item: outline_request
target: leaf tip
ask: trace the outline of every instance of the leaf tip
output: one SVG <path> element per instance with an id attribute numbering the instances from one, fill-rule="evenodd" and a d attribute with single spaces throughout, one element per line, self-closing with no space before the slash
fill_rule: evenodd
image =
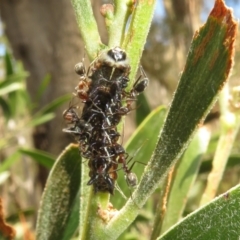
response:
<path id="1" fill-rule="evenodd" d="M 218 19 L 223 19 L 225 16 L 232 17 L 232 11 L 228 8 L 227 7 L 224 2 L 223 0 L 216 0 L 215 3 L 215 4 L 210 14 L 210 16 L 214 17 Z"/>
<path id="2" fill-rule="evenodd" d="M 214 7 L 211 12 L 209 17 L 215 18 L 216 20 L 226 27 L 226 31 L 224 44 L 225 48 L 229 51 L 229 59 L 226 71 L 226 76 L 228 76 L 230 71 L 233 64 L 234 48 L 235 41 L 237 32 L 237 23 L 233 18 L 233 16 L 232 9 L 228 8 L 225 4 L 223 0 L 216 0 L 215 3 Z"/>
<path id="3" fill-rule="evenodd" d="M 227 33 L 226 34 L 227 36 L 235 39 L 236 38 L 237 28 L 237 23 L 233 18 L 233 16 L 232 9 L 227 7 L 224 2 L 223 0 L 216 0 L 215 3 L 214 7 L 211 12 L 209 16 L 215 18 L 219 21 L 226 25 L 227 29 Z"/>

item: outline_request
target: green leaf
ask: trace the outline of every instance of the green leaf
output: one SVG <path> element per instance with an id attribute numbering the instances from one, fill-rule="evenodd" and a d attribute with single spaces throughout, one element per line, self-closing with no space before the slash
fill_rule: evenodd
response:
<path id="1" fill-rule="evenodd" d="M 19 158 L 20 160 L 20 156 L 19 152 L 16 151 L 3 161 L 0 166 L 0 173 L 5 171 L 9 169 Z"/>
<path id="2" fill-rule="evenodd" d="M 79 226 L 80 220 L 79 216 L 80 208 L 80 197 L 81 199 L 80 191 L 79 191 L 74 201 L 72 210 L 71 211 L 69 218 L 66 224 L 65 231 L 64 231 L 62 239 L 65 240 L 73 239 L 71 238 L 77 230 Z"/>
<path id="3" fill-rule="evenodd" d="M 122 231 L 128 227 L 131 222 L 135 219 L 139 212 L 139 210 L 146 202 L 148 198 L 155 190 L 164 179 L 170 169 L 181 156 L 183 152 L 187 147 L 195 131 L 205 118 L 209 110 L 215 101 L 219 92 L 226 81 L 232 66 L 233 58 L 233 48 L 236 37 L 237 24 L 233 20 L 231 11 L 225 7 L 221 0 L 217 0 L 215 6 L 210 15 L 206 23 L 194 36 L 184 69 L 176 92 L 155 150 L 152 158 L 145 169 L 144 173 L 140 182 L 132 197 L 120 211 L 118 215 L 112 219 L 104 230 L 105 236 L 114 236 L 116 239 Z"/>
<path id="4" fill-rule="evenodd" d="M 47 122 L 51 120 L 55 117 L 55 114 L 53 113 L 46 113 L 46 114 L 39 116 L 38 115 L 31 119 L 30 124 L 31 126 L 35 126 L 40 125 Z"/>
<path id="5" fill-rule="evenodd" d="M 219 13 L 224 15 L 214 15 L 220 6 L 216 5 L 209 17 L 207 22 L 194 37 L 192 43 L 188 56 L 187 61 L 167 117 L 154 154 L 146 170 L 141 182 L 138 190 L 150 194 L 159 184 L 174 163 L 178 160 L 190 141 L 194 132 L 204 119 L 213 103 L 216 101 L 216 97 L 226 81 L 231 66 L 233 55 L 233 46 L 237 27 L 235 22 L 233 22 L 231 13 L 228 9 Z M 225 41 L 229 41 L 229 45 L 225 45 Z M 222 20 L 227 18 L 228 22 Z M 142 199 L 143 198 L 139 196 L 143 205 Z M 218 57 L 216 58 L 216 53 Z"/>
<path id="6" fill-rule="evenodd" d="M 0 82 L 0 88 L 4 87 L 12 83 L 20 83 L 24 84 L 26 77 L 30 76 L 28 75 L 30 74 L 22 69 L 19 69 L 19 73 L 16 69 L 16 73 L 11 74 L 13 75 L 6 76 L 4 81 Z"/>
<path id="7" fill-rule="evenodd" d="M 8 76 L 14 73 L 14 67 L 12 61 L 11 56 L 7 50 L 4 57 L 5 63 L 5 71 L 7 76 Z"/>
<path id="8" fill-rule="evenodd" d="M 45 106 L 37 112 L 34 116 L 34 117 L 38 117 L 44 115 L 44 114 L 48 114 L 54 112 L 57 108 L 61 106 L 65 103 L 69 101 L 72 97 L 72 95 L 71 94 L 68 94 L 64 95 L 52 101 L 52 102 Z"/>
<path id="9" fill-rule="evenodd" d="M 170 240 L 174 239 L 179 240 L 188 240 L 197 239 L 202 240 L 209 239 L 213 240 L 224 239 L 228 239 L 235 240 L 239 239 L 240 233 L 239 223 L 240 221 L 240 185 L 236 186 L 227 192 L 221 195 L 214 200 L 209 204 L 192 213 L 185 218 L 179 223 L 173 227 L 166 233 L 158 239 L 161 240 Z"/>
<path id="10" fill-rule="evenodd" d="M 31 149 L 21 148 L 20 147 L 19 152 L 22 154 L 26 155 L 30 157 L 34 160 L 38 162 L 40 164 L 44 166 L 49 169 L 53 166 L 54 162 L 54 157 L 48 153 L 40 150 L 35 149 Z"/>
<path id="11" fill-rule="evenodd" d="M 0 96 L 3 96 L 11 92 L 15 91 L 22 90 L 24 89 L 24 85 L 21 83 L 12 83 L 10 84 L 6 85 L 8 86 L 2 87 L 0 89 Z"/>
<path id="12" fill-rule="evenodd" d="M 38 88 L 35 101 L 38 102 L 39 102 L 40 99 L 43 94 L 49 85 L 49 84 L 51 80 L 51 76 L 50 74 L 46 74 L 46 75 L 41 82 L 39 87 Z"/>
<path id="13" fill-rule="evenodd" d="M 233 167 L 239 165 L 240 165 L 240 155 L 238 154 L 234 154 L 230 156 L 227 163 L 227 167 Z M 199 172 L 202 173 L 210 172 L 212 167 L 212 159 L 209 158 L 207 159 L 206 160 L 202 162 Z"/>
<path id="14" fill-rule="evenodd" d="M 138 1 L 136 6 L 131 17 L 131 19 L 130 26 L 128 27 L 126 35 L 124 41 L 122 45 L 123 49 L 126 49 L 126 51 L 130 60 L 131 66 L 131 71 L 130 75 L 131 85 L 130 83 L 127 90 L 131 89 L 132 85 L 133 85 L 136 73 L 139 66 L 139 62 L 143 51 L 146 40 L 151 24 L 156 4 L 156 0 L 149 1 L 145 0 L 143 1 Z"/>
<path id="15" fill-rule="evenodd" d="M 27 110 L 29 110 L 31 106 L 31 101 L 29 101 L 29 96 L 26 90 L 27 89 L 22 89 L 24 90 L 20 90 L 9 93 L 8 97 L 8 101 L 11 107 L 11 109 L 13 117 L 17 117 L 28 114 Z"/>
<path id="16" fill-rule="evenodd" d="M 145 98 L 145 94 L 139 94 L 141 95 L 137 96 L 136 109 L 136 122 L 137 126 L 140 125 L 140 124 L 146 117 L 151 111 L 151 110 L 146 97 Z"/>
<path id="17" fill-rule="evenodd" d="M 91 60 L 93 60 L 96 56 L 96 54 L 102 49 L 106 47 L 101 43 L 101 41 L 100 36 L 98 30 L 97 24 L 93 14 L 91 3 L 89 0 L 72 0 L 72 5 L 75 12 L 76 18 L 80 32 L 86 46 L 87 51 Z"/>
<path id="18" fill-rule="evenodd" d="M 211 156 L 215 153 L 219 139 L 219 133 L 216 134 L 216 132 L 211 138 L 207 152 L 207 155 L 211 155 Z"/>
<path id="19" fill-rule="evenodd" d="M 80 209 L 79 214 L 80 212 L 80 218 L 81 220 L 79 224 L 79 230 L 80 238 L 78 239 L 88 239 L 84 237 L 88 234 L 89 226 L 91 225 L 89 224 L 91 220 L 91 217 L 94 213 L 96 217 L 96 209 L 91 207 L 91 205 L 93 201 L 93 191 L 92 187 L 88 186 L 87 183 L 86 179 L 89 179 L 89 168 L 87 164 L 87 160 L 83 158 L 83 162 L 81 170 L 81 194 Z"/>
<path id="20" fill-rule="evenodd" d="M 109 47 L 113 48 L 111 47 L 121 46 L 123 42 L 124 35 L 126 30 L 127 22 L 131 13 L 132 13 L 134 7 L 134 3 L 133 1 L 125 0 L 115 0 L 114 8 L 113 11 L 113 15 L 114 15 L 111 19 L 109 25 Z"/>
<path id="21" fill-rule="evenodd" d="M 173 178 L 173 182 L 167 204 L 167 210 L 162 224 L 162 228 L 161 232 L 163 233 L 169 228 L 177 222 L 182 217 L 183 211 L 185 207 L 188 194 L 197 176 L 202 157 L 206 152 L 210 138 L 210 133 L 208 129 L 204 127 L 199 129 L 188 148 L 179 162 L 174 169 L 174 173 L 175 177 Z"/>
<path id="22" fill-rule="evenodd" d="M 46 240 L 44 239 L 53 240 L 59 240 L 63 239 L 64 233 L 67 225 L 80 187 L 81 169 L 81 159 L 79 153 L 78 146 L 71 144 L 65 150 L 59 157 L 56 161 L 51 171 L 42 197 L 40 209 L 37 222 L 36 235 L 36 239 L 41 240 Z"/>
<path id="23" fill-rule="evenodd" d="M 222 91 L 220 95 L 219 102 L 221 110 L 220 127 L 221 131 L 220 136 L 218 143 L 213 160 L 212 164 L 212 168 L 210 173 L 208 176 L 206 187 L 200 202 L 200 206 L 205 204 L 213 199 L 216 195 L 221 181 L 230 155 L 234 145 L 234 143 L 240 128 L 240 115 L 236 112 L 234 113 L 229 105 L 230 93 L 227 84 Z"/>
<path id="24" fill-rule="evenodd" d="M 125 148 L 127 153 L 129 154 L 129 158 L 133 157 L 132 161 L 128 165 L 130 166 L 136 161 L 132 170 L 137 176 L 139 180 L 145 167 L 149 160 L 155 147 L 156 142 L 158 138 L 159 132 L 163 124 L 164 119 L 166 114 L 166 107 L 160 106 L 151 112 L 145 120 L 141 124 L 136 130 L 126 144 Z M 122 170 L 118 172 L 118 184 L 123 193 L 128 195 L 132 192 L 129 186 L 128 186 L 124 176 L 124 172 Z M 120 208 L 125 203 L 125 199 L 118 193 L 120 192 L 115 191 L 115 196 L 112 197 L 111 201 L 116 208 Z"/>
<path id="25" fill-rule="evenodd" d="M 8 103 L 4 98 L 0 97 L 0 105 L 4 115 L 7 120 L 10 118 L 12 114 L 11 113 L 11 109 Z"/>

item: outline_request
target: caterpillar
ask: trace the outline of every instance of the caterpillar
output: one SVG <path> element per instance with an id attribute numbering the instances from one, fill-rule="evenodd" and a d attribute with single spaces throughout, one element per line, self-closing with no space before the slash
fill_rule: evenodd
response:
<path id="1" fill-rule="evenodd" d="M 130 91 L 125 90 L 129 82 L 130 67 L 129 60 L 125 51 L 118 47 L 103 51 L 90 65 L 87 72 L 82 62 L 76 65 L 75 70 L 80 77 L 78 85 L 75 89 L 74 95 L 80 99 L 84 104 L 82 111 L 81 116 L 78 115 L 75 107 L 71 107 L 64 111 L 63 116 L 68 126 L 62 131 L 73 134 L 79 145 L 79 150 L 82 157 L 88 159 L 89 173 L 90 178 L 87 184 L 93 186 L 95 193 L 100 192 L 108 192 L 113 195 L 117 176 L 118 165 L 121 164 L 128 184 L 132 186 L 137 185 L 137 178 L 135 174 L 131 172 L 131 166 L 129 169 L 127 163 L 128 155 L 123 147 L 118 142 L 120 135 L 117 130 L 117 126 L 121 120 L 121 118 L 132 110 L 131 106 L 137 95 L 144 91 L 148 84 L 148 79 L 144 73 L 144 77 L 140 76 L 135 83 Z M 124 100 L 127 104 L 123 104 Z"/>

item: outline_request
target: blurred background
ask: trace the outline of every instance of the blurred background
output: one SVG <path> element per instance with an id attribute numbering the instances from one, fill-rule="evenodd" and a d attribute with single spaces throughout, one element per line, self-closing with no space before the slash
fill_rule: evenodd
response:
<path id="1" fill-rule="evenodd" d="M 62 119 L 62 111 L 67 108 L 78 79 L 74 71 L 74 65 L 82 60 L 84 53 L 84 43 L 81 38 L 70 1 L 59 0 L 45 1 L 30 1 L 2 0 L 0 6 L 0 165 L 0 196 L 3 200 L 3 209 L 8 221 L 13 222 L 24 232 L 26 240 L 31 238 L 31 231 L 34 231 L 37 212 L 41 195 L 51 166 L 54 160 L 69 143 L 74 142 L 74 138 L 62 132 L 65 125 Z M 193 34 L 206 20 L 214 4 L 214 0 L 157 0 L 157 6 L 149 35 L 146 43 L 141 62 L 150 80 L 150 84 L 145 93 L 148 105 L 152 109 L 163 104 L 168 106 L 176 89 L 180 74 L 183 69 Z M 99 11 L 101 5 L 113 1 L 92 1 L 94 13 L 96 18 L 103 43 L 107 44 L 107 35 L 104 20 Z M 236 47 L 236 57 L 235 64 L 230 81 L 230 86 L 240 86 L 239 70 L 240 48 L 238 35 Z M 124 143 L 139 123 L 133 111 L 126 119 L 124 131 Z M 226 172 L 226 179 L 233 184 L 239 181 L 239 166 Z M 235 18 L 239 21 L 240 15 L 240 0 L 226 0 L 226 5 L 233 8 Z M 214 119 L 213 127 L 217 132 L 218 107 L 216 106 L 209 117 L 209 121 Z M 239 144 L 235 145 L 234 152 L 240 154 Z M 88 59 L 84 61 L 88 66 Z M 236 175 L 231 174 L 234 170 Z M 29 238 L 25 235 L 29 233 Z"/>

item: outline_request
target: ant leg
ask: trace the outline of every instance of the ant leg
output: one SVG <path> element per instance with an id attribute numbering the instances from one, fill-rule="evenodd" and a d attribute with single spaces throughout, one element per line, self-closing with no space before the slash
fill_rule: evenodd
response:
<path id="1" fill-rule="evenodd" d="M 117 185 L 117 180 L 115 183 L 115 187 L 116 189 L 125 200 L 127 200 L 127 198 L 120 188 L 118 184 Z"/>
<path id="2" fill-rule="evenodd" d="M 135 164 L 135 163 L 139 163 L 145 165 L 145 166 L 148 165 L 142 162 L 138 161 L 135 160 L 132 164 L 129 169 L 129 171 L 131 171 L 133 167 Z M 131 158 L 130 160 L 132 160 Z M 128 161 L 128 163 L 129 163 L 129 162 Z"/>

